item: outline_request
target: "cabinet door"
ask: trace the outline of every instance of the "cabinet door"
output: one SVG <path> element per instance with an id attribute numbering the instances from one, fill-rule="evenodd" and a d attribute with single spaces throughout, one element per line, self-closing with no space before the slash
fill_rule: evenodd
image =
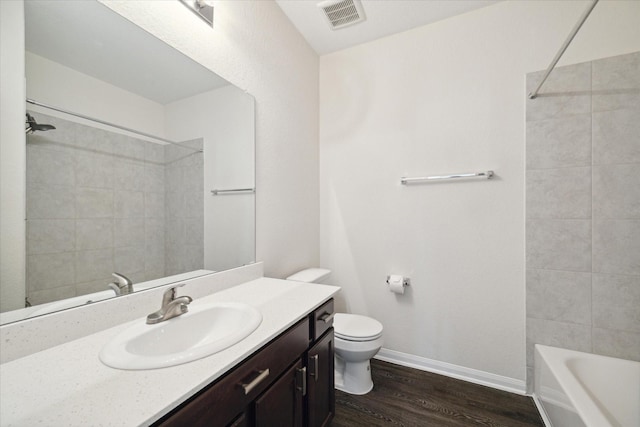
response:
<path id="1" fill-rule="evenodd" d="M 289 427 L 302 427 L 303 421 L 303 400 L 304 384 L 298 384 L 299 373 L 304 371 L 301 359 L 287 371 L 268 389 L 255 401 L 255 427 L 272 427 L 276 426 Z"/>
<path id="2" fill-rule="evenodd" d="M 328 426 L 335 413 L 334 367 L 334 342 L 333 327 L 308 351 L 307 363 L 308 377 L 307 383 L 308 427 L 317 427 Z"/>

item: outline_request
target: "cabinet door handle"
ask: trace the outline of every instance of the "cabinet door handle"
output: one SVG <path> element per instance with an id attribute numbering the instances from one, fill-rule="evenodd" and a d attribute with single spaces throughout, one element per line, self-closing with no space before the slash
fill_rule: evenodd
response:
<path id="1" fill-rule="evenodd" d="M 310 358 L 313 362 L 313 368 L 314 366 L 313 372 L 310 372 L 310 375 L 313 376 L 316 382 L 318 381 L 319 373 L 318 375 L 319 369 L 319 356 L 317 353 L 316 355 L 310 356 Z"/>
<path id="2" fill-rule="evenodd" d="M 265 370 L 258 371 L 258 375 L 252 380 L 248 383 L 242 383 L 241 385 L 244 390 L 245 395 L 247 395 L 261 382 L 266 378 L 269 376 L 269 369 L 265 369 Z"/>
<path id="3" fill-rule="evenodd" d="M 298 375 L 297 374 L 296 389 L 300 391 L 303 397 L 307 394 L 307 369 L 308 368 L 304 367 L 296 370 Z"/>
<path id="4" fill-rule="evenodd" d="M 334 317 L 335 313 L 330 313 L 326 312 L 317 318 L 320 320 L 324 322 L 325 323 L 329 323 Z"/>

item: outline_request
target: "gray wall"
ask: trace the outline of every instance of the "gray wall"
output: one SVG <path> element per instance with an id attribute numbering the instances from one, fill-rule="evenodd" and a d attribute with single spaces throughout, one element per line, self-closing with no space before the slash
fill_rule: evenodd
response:
<path id="1" fill-rule="evenodd" d="M 533 366 L 533 344 L 538 343 L 640 361 L 640 53 L 635 53 L 555 69 L 536 100 L 527 100 L 526 157 L 527 367 Z M 530 92 L 540 80 L 542 72 L 527 75 L 527 88 Z"/>
<path id="2" fill-rule="evenodd" d="M 155 279 L 177 271 L 176 265 L 190 269 L 203 268 L 202 241 L 198 251 L 186 246 L 184 218 L 190 217 L 192 236 L 202 231 L 203 211 L 202 197 L 185 207 L 186 194 L 202 193 L 202 153 L 179 152 L 169 147 L 38 113 L 32 113 L 39 123 L 53 124 L 57 129 L 30 135 L 27 139 L 27 296 L 33 305 L 98 291 L 106 290 L 113 271 L 124 274 L 135 282 Z M 165 243 L 175 245 L 168 256 Z M 186 256 L 194 260 L 188 264 L 181 259 Z M 170 272 L 165 271 L 168 260 L 172 267 Z M 193 143 L 202 146 L 202 140 Z"/>
<path id="3" fill-rule="evenodd" d="M 166 190 L 165 215 L 166 224 L 165 237 L 165 275 L 171 275 L 204 268 L 204 172 L 203 153 L 185 149 L 177 146 L 167 145 L 165 149 L 165 186 Z M 203 150 L 203 139 L 184 142 L 186 146 L 199 150 Z"/>

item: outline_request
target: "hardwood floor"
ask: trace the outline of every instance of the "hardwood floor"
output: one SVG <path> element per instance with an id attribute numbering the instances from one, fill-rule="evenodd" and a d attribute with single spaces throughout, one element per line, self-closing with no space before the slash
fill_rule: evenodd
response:
<path id="1" fill-rule="evenodd" d="M 432 426 L 436 427 L 465 426 L 545 427 L 531 398 L 510 393 L 427 372 L 404 367 L 373 359 L 371 363 L 374 388 L 371 392 L 363 396 L 350 395 L 336 390 L 336 414 L 332 423 L 332 427 L 375 426 Z"/>

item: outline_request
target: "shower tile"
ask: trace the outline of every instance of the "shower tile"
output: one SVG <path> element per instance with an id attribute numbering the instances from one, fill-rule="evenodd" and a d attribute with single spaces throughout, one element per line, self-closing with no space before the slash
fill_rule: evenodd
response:
<path id="1" fill-rule="evenodd" d="M 145 279 L 150 280 L 153 278 L 163 277 L 165 274 L 165 250 L 164 245 L 147 245 L 144 254 Z M 162 274 L 155 277 L 150 277 L 158 274 Z"/>
<path id="2" fill-rule="evenodd" d="M 165 216 L 165 192 L 144 192 L 145 200 L 144 212 L 146 218 L 154 218 L 159 217 L 161 218 Z"/>
<path id="3" fill-rule="evenodd" d="M 71 252 L 54 254 L 40 254 L 27 256 L 26 276 L 27 286 L 27 290 L 40 290 L 69 285 L 74 283 L 74 273 L 75 273 L 73 260 L 75 255 Z"/>
<path id="4" fill-rule="evenodd" d="M 46 219 L 42 220 L 29 220 L 26 222 L 27 248 L 27 254 L 56 253 L 73 251 L 75 248 L 75 221 L 71 219 Z"/>
<path id="5" fill-rule="evenodd" d="M 594 166 L 593 171 L 593 210 L 595 218 L 618 219 L 640 219 L 640 163 L 635 163 L 631 164 L 625 164 L 601 166 Z"/>
<path id="6" fill-rule="evenodd" d="M 114 249 L 114 263 L 115 271 L 119 272 L 128 276 L 132 276 L 134 272 L 144 271 L 145 265 L 145 252 L 144 247 L 135 246 L 133 247 L 123 247 Z"/>
<path id="7" fill-rule="evenodd" d="M 188 167 L 184 169 L 183 183 L 184 187 L 190 190 L 198 191 L 202 192 L 204 189 L 204 168 L 202 164 L 201 164 Z"/>
<path id="8" fill-rule="evenodd" d="M 165 243 L 165 222 L 164 218 L 146 218 L 145 221 L 145 244 L 148 246 L 159 246 L 164 247 Z"/>
<path id="9" fill-rule="evenodd" d="M 165 151 L 164 146 L 160 144 L 146 141 L 145 146 L 145 162 L 146 162 L 158 165 L 164 165 L 165 159 Z"/>
<path id="10" fill-rule="evenodd" d="M 114 206 L 113 205 L 113 191 L 109 189 L 81 188 L 77 188 L 76 195 L 77 218 L 102 218 L 113 217 Z"/>
<path id="11" fill-rule="evenodd" d="M 180 144 L 186 147 L 187 147 L 198 150 L 203 150 L 204 139 L 202 138 L 191 139 L 193 140 L 184 141 L 180 142 Z"/>
<path id="12" fill-rule="evenodd" d="M 129 161 L 144 162 L 146 154 L 146 142 L 133 137 L 113 133 L 112 136 L 113 150 L 114 156 L 117 161 Z"/>
<path id="13" fill-rule="evenodd" d="M 527 270 L 526 283 L 526 297 L 527 317 L 588 325 L 591 325 L 591 274 L 589 273 L 549 270 Z"/>
<path id="14" fill-rule="evenodd" d="M 629 276 L 593 274 L 593 326 L 600 328 L 620 330 L 631 332 L 640 333 L 640 276 Z"/>
<path id="15" fill-rule="evenodd" d="M 556 68 L 549 76 L 542 89 L 536 99 L 527 99 L 526 110 L 526 121 L 535 121 L 587 113 L 591 113 L 591 63 L 585 63 Z M 527 93 L 532 92 L 542 79 L 544 71 L 527 74 Z"/>
<path id="16" fill-rule="evenodd" d="M 203 217 L 204 213 L 204 196 L 202 191 L 197 190 L 184 191 L 184 211 L 182 214 L 183 217 L 192 218 L 196 218 Z"/>
<path id="17" fill-rule="evenodd" d="M 640 220 L 594 220 L 593 229 L 593 272 L 601 273 L 640 275 Z"/>
<path id="18" fill-rule="evenodd" d="M 98 250 L 76 252 L 75 256 L 76 276 L 76 282 L 87 282 L 110 276 L 114 270 L 113 259 L 113 249 L 102 249 Z"/>
<path id="19" fill-rule="evenodd" d="M 141 218 L 114 218 L 114 247 L 139 246 L 144 246 L 145 242 L 145 220 Z"/>
<path id="20" fill-rule="evenodd" d="M 584 166 L 591 166 L 591 114 L 581 114 L 576 116 L 530 122 L 526 126 L 526 157 L 527 169 L 539 169 Z"/>
<path id="21" fill-rule="evenodd" d="M 147 281 L 153 280 L 165 277 L 168 275 L 165 272 L 164 267 L 157 269 L 148 269 L 144 271 L 145 276 L 144 280 Z"/>
<path id="22" fill-rule="evenodd" d="M 34 184 L 28 183 L 27 186 L 26 207 L 27 205 L 26 213 L 27 219 L 68 219 L 75 218 L 76 214 L 75 191 L 73 187 Z"/>
<path id="23" fill-rule="evenodd" d="M 539 344 L 560 347 L 572 350 L 587 352 L 591 352 L 592 345 L 591 338 L 591 326 L 549 320 L 530 318 L 528 316 L 526 325 L 527 345 L 527 364 L 532 365 L 534 345 Z"/>
<path id="24" fill-rule="evenodd" d="M 114 189 L 118 190 L 139 191 L 145 191 L 145 164 L 141 162 L 134 162 L 122 161 L 114 163 L 112 172 L 114 175 Z"/>
<path id="25" fill-rule="evenodd" d="M 167 192 L 165 195 L 165 199 L 166 203 L 165 208 L 165 216 L 168 218 L 179 218 L 185 216 L 185 202 L 186 194 L 179 192 Z"/>
<path id="26" fill-rule="evenodd" d="M 185 271 L 182 262 L 183 260 L 180 254 L 175 247 L 169 247 L 165 252 L 165 271 L 167 275 L 171 275 L 183 273 Z"/>
<path id="27" fill-rule="evenodd" d="M 145 213 L 144 208 L 145 196 L 143 192 L 139 191 L 132 191 L 116 190 L 114 193 L 114 214 L 116 218 L 143 218 Z"/>
<path id="28" fill-rule="evenodd" d="M 76 184 L 75 162 L 72 153 L 68 150 L 57 151 L 40 148 L 36 148 L 32 145 L 27 145 L 26 170 L 26 181 L 34 184 L 53 185 L 72 187 Z"/>
<path id="29" fill-rule="evenodd" d="M 185 246 L 185 250 L 183 256 L 183 271 L 191 271 L 205 268 L 204 267 L 204 251 L 202 245 L 195 245 L 189 244 Z"/>
<path id="30" fill-rule="evenodd" d="M 593 328 L 593 353 L 630 360 L 640 361 L 640 333 Z"/>
<path id="31" fill-rule="evenodd" d="M 581 167 L 579 168 L 571 168 L 536 170 L 527 170 L 526 183 L 526 211 L 527 218 L 557 218 L 574 219 L 581 218 L 586 219 L 591 218 L 591 167 Z"/>
<path id="32" fill-rule="evenodd" d="M 184 167 L 188 167 L 188 168 L 201 166 L 204 164 L 203 159 L 203 153 L 199 152 L 195 152 L 191 151 L 190 153 L 180 160 L 180 165 Z"/>
<path id="33" fill-rule="evenodd" d="M 81 152 L 75 155 L 75 165 L 78 185 L 83 187 L 104 188 L 111 189 L 114 185 L 114 160 L 111 155 L 101 154 L 96 154 L 89 152 Z"/>
<path id="34" fill-rule="evenodd" d="M 179 145 L 165 145 L 165 162 L 167 166 L 175 164 L 190 156 L 194 153 L 191 149 L 178 146 Z"/>
<path id="35" fill-rule="evenodd" d="M 28 293 L 28 297 L 29 301 L 33 306 L 57 301 L 64 299 L 70 298 L 76 296 L 76 291 L 74 286 L 63 286 L 50 289 L 34 291 Z"/>
<path id="36" fill-rule="evenodd" d="M 161 192 L 165 190 L 165 175 L 163 166 L 154 165 L 150 164 L 145 164 L 144 171 L 144 190 L 151 192 Z"/>
<path id="37" fill-rule="evenodd" d="M 167 218 L 166 222 L 165 243 L 165 248 L 179 248 L 184 244 L 185 240 L 185 226 L 183 218 Z"/>
<path id="38" fill-rule="evenodd" d="M 173 165 L 165 167 L 165 190 L 168 192 L 176 192 L 181 191 L 185 188 L 184 179 L 184 168 Z"/>
<path id="39" fill-rule="evenodd" d="M 76 250 L 81 251 L 95 249 L 103 249 L 113 247 L 113 237 L 114 233 L 113 226 L 113 219 L 109 218 L 99 219 L 78 219 L 76 222 Z"/>
<path id="40" fill-rule="evenodd" d="M 593 63 L 593 111 L 605 111 L 617 109 L 640 109 L 640 52 L 630 54 L 622 55 L 595 61 Z"/>
<path id="41" fill-rule="evenodd" d="M 81 150 L 87 153 L 98 154 L 113 154 L 113 145 L 112 141 L 114 133 L 108 131 L 90 126 L 81 124 L 77 124 L 74 134 L 74 139 L 70 142 L 79 150 Z"/>
<path id="42" fill-rule="evenodd" d="M 587 272 L 591 270 L 591 220 L 570 219 L 566 220 L 546 219 L 539 220 L 529 219 L 527 223 L 526 238 L 527 268 L 536 269 L 565 270 Z"/>
<path id="43" fill-rule="evenodd" d="M 593 113 L 593 163 L 599 165 L 604 164 L 627 163 L 640 163 L 640 109 L 625 109 L 619 110 Z"/>
<path id="44" fill-rule="evenodd" d="M 185 218 L 185 241 L 193 245 L 197 245 L 204 246 L 204 220 L 201 216 L 200 218 Z"/>
<path id="45" fill-rule="evenodd" d="M 112 276 L 106 276 L 100 279 L 88 282 L 78 283 L 76 286 L 76 295 L 85 295 L 97 292 L 107 291 L 111 292 L 114 297 L 115 295 L 107 285 L 115 280 Z"/>

